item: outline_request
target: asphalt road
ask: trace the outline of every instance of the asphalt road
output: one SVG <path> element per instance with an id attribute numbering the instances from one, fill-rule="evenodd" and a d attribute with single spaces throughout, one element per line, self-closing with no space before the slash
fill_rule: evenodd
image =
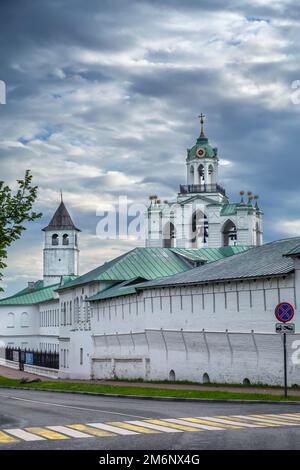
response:
<path id="1" fill-rule="evenodd" d="M 300 413 L 300 405 L 275 404 L 199 403 L 134 399 L 130 398 L 96 397 L 84 395 L 34 391 L 0 389 L 0 430 L 32 428 L 33 427 L 64 426 L 78 424 L 122 422 L 156 419 L 210 417 L 239 415 L 295 413 Z M 47 439 L 31 441 L 17 440 L 11 443 L 0 443 L 0 449 L 10 450 L 17 449 L 70 449 L 103 450 L 130 450 L 134 449 L 145 450 L 197 450 L 234 449 L 238 450 L 261 449 L 300 449 L 300 422 L 293 425 L 284 425 L 276 427 L 250 427 L 238 429 L 209 430 L 201 432 L 162 432 L 150 434 L 139 433 L 130 435 L 116 435 L 101 437 L 54 439 Z"/>

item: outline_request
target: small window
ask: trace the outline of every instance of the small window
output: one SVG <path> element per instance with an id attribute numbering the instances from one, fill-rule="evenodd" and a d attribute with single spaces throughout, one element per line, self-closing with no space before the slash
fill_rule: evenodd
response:
<path id="1" fill-rule="evenodd" d="M 83 348 L 80 348 L 80 365 L 83 365 Z"/>
<path id="2" fill-rule="evenodd" d="M 69 236 L 68 234 L 64 234 L 63 237 L 63 245 L 69 245 Z"/>
<path id="3" fill-rule="evenodd" d="M 27 312 L 23 312 L 21 315 L 21 327 L 28 327 L 29 325 L 29 317 Z"/>
<path id="4" fill-rule="evenodd" d="M 210 382 L 210 378 L 208 374 L 206 373 L 203 374 L 203 378 L 202 382 L 205 384 L 211 383 Z"/>
<path id="5" fill-rule="evenodd" d="M 8 314 L 7 327 L 10 328 L 14 328 L 15 324 L 15 317 L 14 313 L 11 312 L 9 313 Z"/>
<path id="6" fill-rule="evenodd" d="M 171 381 L 175 381 L 176 379 L 175 371 L 174 370 L 170 370 L 169 375 L 169 380 Z"/>
<path id="7" fill-rule="evenodd" d="M 58 234 L 53 234 L 52 237 L 52 244 L 53 246 L 57 246 L 59 243 L 59 238 Z"/>

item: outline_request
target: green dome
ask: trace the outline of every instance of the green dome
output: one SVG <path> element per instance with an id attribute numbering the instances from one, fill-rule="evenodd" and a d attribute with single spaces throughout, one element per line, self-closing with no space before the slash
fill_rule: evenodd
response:
<path id="1" fill-rule="evenodd" d="M 197 155 L 196 153 L 199 148 L 203 148 L 205 151 L 205 158 L 216 158 L 217 156 L 217 148 L 212 147 L 208 142 L 208 138 L 203 135 L 200 135 L 197 140 L 195 145 L 192 148 L 187 150 L 187 161 L 194 159 Z"/>

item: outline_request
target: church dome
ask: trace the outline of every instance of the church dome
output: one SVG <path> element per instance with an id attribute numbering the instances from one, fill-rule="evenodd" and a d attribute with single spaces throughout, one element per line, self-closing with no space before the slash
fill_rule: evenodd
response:
<path id="1" fill-rule="evenodd" d="M 217 148 L 211 146 L 207 138 L 204 133 L 203 120 L 204 116 L 202 113 L 199 117 L 201 118 L 201 129 L 200 134 L 194 146 L 191 148 L 187 150 L 187 161 L 192 160 L 195 158 L 203 157 L 208 158 L 216 158 L 218 152 Z"/>
<path id="2" fill-rule="evenodd" d="M 206 137 L 202 137 L 200 136 L 197 140 L 195 145 L 190 149 L 187 150 L 187 161 L 192 160 L 197 157 L 199 156 L 198 152 L 201 152 L 200 148 L 204 150 L 203 155 L 200 154 L 200 156 L 211 158 L 216 158 L 217 156 L 217 148 L 213 147 L 209 144 L 208 140 Z"/>

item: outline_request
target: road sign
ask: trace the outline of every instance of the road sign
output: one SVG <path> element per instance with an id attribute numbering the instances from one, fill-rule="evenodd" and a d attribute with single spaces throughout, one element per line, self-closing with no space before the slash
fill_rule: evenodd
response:
<path id="1" fill-rule="evenodd" d="M 290 303 L 286 302 L 280 302 L 275 309 L 275 315 L 278 320 L 283 323 L 287 323 L 287 322 L 291 321 L 294 315 L 294 308 Z"/>
<path id="2" fill-rule="evenodd" d="M 280 323 L 276 323 L 275 329 L 276 333 L 281 333 L 294 334 L 295 332 L 295 324 L 293 323 L 284 324 Z"/>

